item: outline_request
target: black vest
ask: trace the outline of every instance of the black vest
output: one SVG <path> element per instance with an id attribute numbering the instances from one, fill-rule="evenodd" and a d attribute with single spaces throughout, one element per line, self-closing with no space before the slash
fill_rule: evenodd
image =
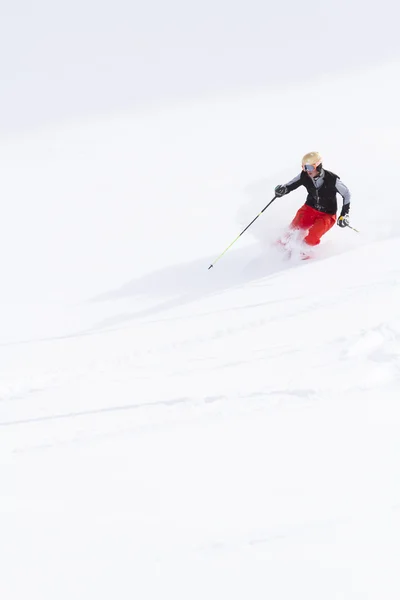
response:
<path id="1" fill-rule="evenodd" d="M 334 173 L 324 169 L 324 180 L 322 185 L 318 190 L 309 176 L 303 171 L 301 174 L 301 182 L 306 188 L 308 192 L 307 198 L 305 204 L 312 207 L 317 210 L 329 214 L 337 214 L 336 182 L 339 177 Z"/>

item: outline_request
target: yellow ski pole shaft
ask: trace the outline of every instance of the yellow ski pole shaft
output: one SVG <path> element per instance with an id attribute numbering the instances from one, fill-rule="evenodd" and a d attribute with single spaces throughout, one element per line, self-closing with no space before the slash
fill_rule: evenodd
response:
<path id="1" fill-rule="evenodd" d="M 262 210 L 249 224 L 222 253 L 222 254 L 218 256 L 215 260 L 208 268 L 208 270 L 212 268 L 216 262 L 220 259 L 243 234 L 255 221 L 256 219 L 260 217 L 263 212 L 268 208 L 277 197 L 278 196 L 274 196 L 274 197 Z"/>

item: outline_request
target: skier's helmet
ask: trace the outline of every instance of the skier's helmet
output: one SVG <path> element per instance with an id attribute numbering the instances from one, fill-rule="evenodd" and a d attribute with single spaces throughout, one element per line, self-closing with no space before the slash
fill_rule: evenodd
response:
<path id="1" fill-rule="evenodd" d="M 319 152 L 311 152 L 304 155 L 302 161 L 302 166 L 303 170 L 308 171 L 312 171 L 316 168 L 319 172 L 322 167 L 322 158 Z"/>

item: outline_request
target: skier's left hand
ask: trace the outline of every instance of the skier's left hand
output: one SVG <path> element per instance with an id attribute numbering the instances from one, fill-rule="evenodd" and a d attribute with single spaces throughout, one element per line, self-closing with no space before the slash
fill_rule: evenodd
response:
<path id="1" fill-rule="evenodd" d="M 346 215 L 341 215 L 338 220 L 337 223 L 338 226 L 343 228 L 348 226 L 349 225 L 348 216 Z"/>

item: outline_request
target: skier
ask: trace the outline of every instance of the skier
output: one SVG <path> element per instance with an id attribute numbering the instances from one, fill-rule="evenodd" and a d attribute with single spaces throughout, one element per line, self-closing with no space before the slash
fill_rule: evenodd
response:
<path id="1" fill-rule="evenodd" d="M 302 172 L 285 185 L 278 185 L 275 189 L 275 197 L 281 197 L 303 185 L 307 190 L 308 194 L 305 204 L 298 210 L 289 228 L 289 234 L 279 242 L 284 247 L 295 232 L 299 232 L 300 237 L 307 246 L 315 246 L 319 244 L 321 237 L 336 223 L 337 205 L 336 193 L 340 193 L 343 199 L 343 204 L 337 224 L 342 227 L 349 225 L 348 219 L 350 206 L 350 191 L 337 175 L 323 168 L 321 155 L 317 152 L 310 152 L 302 158 Z M 302 252 L 302 258 L 310 258 L 308 252 Z"/>

